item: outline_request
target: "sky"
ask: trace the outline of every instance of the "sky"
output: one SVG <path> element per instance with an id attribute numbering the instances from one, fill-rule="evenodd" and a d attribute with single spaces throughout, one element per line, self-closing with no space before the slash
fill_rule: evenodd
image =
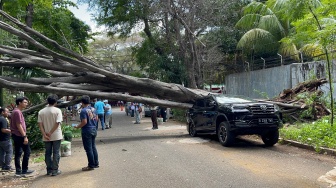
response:
<path id="1" fill-rule="evenodd" d="M 69 7 L 70 11 L 74 13 L 75 17 L 76 17 L 84 22 L 88 25 L 89 25 L 91 29 L 93 32 L 102 31 L 102 28 L 98 28 L 96 25 L 95 20 L 94 22 L 93 18 L 91 14 L 93 13 L 88 10 L 88 5 L 86 4 L 84 4 L 80 3 L 82 4 L 77 4 L 78 8 L 78 9 L 73 7 Z M 72 2 L 77 3 L 77 0 L 71 0 Z"/>

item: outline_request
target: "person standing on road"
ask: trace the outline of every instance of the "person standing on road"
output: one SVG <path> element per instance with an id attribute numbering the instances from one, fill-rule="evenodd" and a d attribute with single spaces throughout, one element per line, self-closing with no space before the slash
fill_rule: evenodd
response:
<path id="1" fill-rule="evenodd" d="M 137 103 L 133 106 L 135 106 L 135 110 L 134 108 L 135 114 L 135 119 L 136 119 L 134 124 L 140 124 L 141 122 L 140 123 L 141 117 L 140 119 L 140 114 L 142 111 L 142 109 L 139 103 Z"/>
<path id="2" fill-rule="evenodd" d="M 96 124 L 96 126 L 98 130 L 98 125 L 99 121 L 101 122 L 102 130 L 106 129 L 105 128 L 104 123 L 104 103 L 100 100 L 102 99 L 97 99 L 99 100 L 95 103 L 94 107 L 96 110 L 96 112 L 98 116 L 97 126 Z"/>
<path id="3" fill-rule="evenodd" d="M 153 131 L 154 129 L 158 129 L 157 116 L 157 108 L 159 107 L 155 106 L 150 106 L 151 114 L 152 127 Z"/>
<path id="4" fill-rule="evenodd" d="M 166 112 L 167 108 L 165 107 L 160 107 L 160 112 L 162 119 L 163 117 L 163 122 L 166 122 L 167 118 L 167 110 Z"/>
<path id="5" fill-rule="evenodd" d="M 134 117 L 135 113 L 135 103 L 132 102 L 130 107 L 131 113 L 131 117 Z"/>
<path id="6" fill-rule="evenodd" d="M 26 174 L 30 174 L 34 172 L 34 170 L 32 170 L 28 169 L 28 166 L 30 154 L 31 151 L 28 139 L 26 132 L 26 125 L 24 117 L 22 113 L 22 110 L 26 108 L 28 104 L 28 99 L 25 97 L 19 97 L 16 99 L 16 103 L 17 107 L 12 111 L 11 118 L 10 127 L 12 135 L 12 138 L 14 142 L 14 151 L 15 155 L 14 159 L 15 163 L 16 173 L 17 176 L 25 176 Z M 23 156 L 22 163 L 22 167 L 21 169 L 20 159 L 23 151 Z"/>
<path id="7" fill-rule="evenodd" d="M 74 127 L 77 128 L 81 128 L 81 132 L 83 145 L 86 152 L 87 157 L 88 161 L 88 165 L 87 166 L 82 168 L 82 171 L 89 171 L 99 167 L 98 153 L 96 147 L 95 141 L 97 134 L 97 130 L 95 122 L 96 114 L 94 113 L 94 109 L 89 105 L 90 103 L 90 97 L 86 95 L 84 95 L 81 100 L 82 104 L 82 109 L 80 113 L 80 117 L 81 123 L 78 125 Z"/>
<path id="8" fill-rule="evenodd" d="M 12 159 L 13 150 L 12 143 L 10 138 L 11 130 L 10 130 L 8 117 L 9 115 L 9 110 L 6 108 L 0 108 L 0 164 L 2 168 L 2 171 L 11 171 L 13 170 L 10 164 Z"/>
<path id="9" fill-rule="evenodd" d="M 54 106 L 57 104 L 58 96 L 54 94 L 48 96 L 47 100 L 48 102 L 48 106 L 39 111 L 38 116 L 38 124 L 43 137 L 42 138 L 44 142 L 45 146 L 45 160 L 47 172 L 47 175 L 55 176 L 61 174 L 61 171 L 57 168 L 59 168 L 60 152 L 61 141 L 63 137 L 61 127 L 61 123 L 63 119 L 61 110 Z"/>
<path id="10" fill-rule="evenodd" d="M 112 124 L 112 108 L 110 104 L 109 105 L 108 100 L 104 100 L 103 102 L 104 102 L 105 115 L 104 119 L 105 117 L 105 125 L 106 129 L 111 128 Z"/>

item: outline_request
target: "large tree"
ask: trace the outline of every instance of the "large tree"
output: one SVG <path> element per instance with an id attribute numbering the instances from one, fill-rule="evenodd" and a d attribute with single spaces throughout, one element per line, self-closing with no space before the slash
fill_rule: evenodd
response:
<path id="1" fill-rule="evenodd" d="M 208 53 L 209 51 L 212 56 L 215 51 L 219 51 L 220 44 L 211 43 L 208 45 L 204 39 L 204 36 L 229 22 L 233 20 L 231 16 L 232 8 L 236 3 L 240 4 L 240 1 L 226 0 L 213 0 L 209 1 L 199 0 L 194 1 L 182 0 L 169 0 L 165 1 L 147 0 L 127 0 L 123 1 L 113 0 L 106 1 L 92 0 L 81 0 L 79 1 L 89 3 L 92 7 L 97 9 L 97 13 L 96 17 L 99 24 L 105 25 L 111 34 L 118 33 L 122 35 L 127 35 L 136 30 L 142 30 L 146 37 L 142 44 L 137 49 L 136 55 L 138 63 L 144 67 L 147 65 L 153 65 L 148 67 L 152 77 L 165 81 L 169 80 L 176 83 L 182 83 L 191 88 L 199 88 L 203 86 L 205 80 L 209 81 L 206 76 L 213 75 L 203 68 L 209 67 L 204 65 L 213 62 Z M 144 56 L 145 52 L 149 56 Z"/>
<path id="2" fill-rule="evenodd" d="M 0 28 L 5 31 L 17 36 L 22 40 L 26 41 L 37 50 L 31 50 L 20 48 L 16 48 L 3 45 L 0 46 L 0 54 L 4 55 L 0 58 L 0 65 L 14 67 L 37 67 L 45 70 L 49 73 L 50 77 L 35 77 L 24 79 L 2 76 L 0 78 L 0 86 L 7 88 L 33 92 L 54 93 L 61 95 L 79 95 L 86 94 L 94 97 L 98 97 L 116 100 L 135 101 L 151 104 L 158 104 L 163 106 L 185 108 L 192 107 L 189 103 L 207 92 L 189 89 L 177 84 L 170 84 L 144 78 L 141 79 L 112 72 L 97 64 L 91 60 L 83 56 L 60 45 L 55 41 L 39 33 L 23 24 L 3 11 L 0 11 L 0 15 L 16 26 L 14 27 L 7 23 L 0 21 Z M 154 99 L 138 96 L 133 96 L 118 92 L 127 92 L 134 93 L 141 93 L 158 99 Z M 51 49 L 36 40 L 43 41 L 54 48 Z M 169 99 L 173 101 L 165 101 L 161 99 Z"/>
<path id="3" fill-rule="evenodd" d="M 82 54 L 88 51 L 88 44 L 87 42 L 91 37 L 89 33 L 90 27 L 76 17 L 66 8 L 70 6 L 77 6 L 69 0 L 1 0 L 1 9 L 7 12 L 14 17 L 25 23 L 28 27 L 33 28 L 39 32 L 58 42 L 59 44 Z M 45 72 L 41 69 L 33 67 L 3 67 L 1 70 L 1 75 L 4 75 L 25 78 L 40 76 L 44 76 Z M 2 45 L 8 45 L 14 47 L 26 48 L 36 50 L 33 45 L 29 45 L 27 41 L 19 39 L 16 35 L 0 30 L 0 40 Z M 37 39 L 36 40 L 49 47 L 55 49 L 52 44 L 48 44 L 41 40 Z M 3 95 L 0 99 L 0 106 L 4 105 Z M 40 98 L 39 95 L 34 95 L 36 99 Z"/>

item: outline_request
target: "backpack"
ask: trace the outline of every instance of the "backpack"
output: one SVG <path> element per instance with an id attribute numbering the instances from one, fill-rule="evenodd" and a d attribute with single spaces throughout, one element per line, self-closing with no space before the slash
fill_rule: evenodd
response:
<path id="1" fill-rule="evenodd" d="M 138 112 L 141 113 L 142 112 L 142 108 L 139 106 L 138 108 Z"/>

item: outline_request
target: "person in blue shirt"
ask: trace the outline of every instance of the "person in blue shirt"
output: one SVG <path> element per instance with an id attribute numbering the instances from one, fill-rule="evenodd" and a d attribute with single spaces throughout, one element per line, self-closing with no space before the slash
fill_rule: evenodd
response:
<path id="1" fill-rule="evenodd" d="M 108 100 L 105 100 L 103 101 L 105 105 L 104 107 L 105 111 L 105 118 L 104 116 L 105 121 L 105 125 L 106 129 L 107 129 L 111 128 L 112 124 L 112 110 L 111 106 L 108 102 Z"/>
<path id="2" fill-rule="evenodd" d="M 82 104 L 82 109 L 80 113 L 80 117 L 81 123 L 78 125 L 74 127 L 77 128 L 81 128 L 82 141 L 84 148 L 85 149 L 88 161 L 88 165 L 87 166 L 82 168 L 82 171 L 89 171 L 99 167 L 98 153 L 96 147 L 95 141 L 97 134 L 96 122 L 95 122 L 97 117 L 96 116 L 95 109 L 90 106 L 90 97 L 86 95 L 84 95 L 81 100 Z"/>
<path id="3" fill-rule="evenodd" d="M 104 103 L 100 100 L 102 99 L 97 99 L 99 100 L 95 103 L 94 107 L 96 110 L 96 114 L 97 112 L 98 118 L 97 124 L 96 126 L 98 130 L 98 125 L 99 121 L 101 122 L 102 130 L 106 129 L 105 128 L 104 123 L 104 112 L 105 114 L 104 107 Z"/>

